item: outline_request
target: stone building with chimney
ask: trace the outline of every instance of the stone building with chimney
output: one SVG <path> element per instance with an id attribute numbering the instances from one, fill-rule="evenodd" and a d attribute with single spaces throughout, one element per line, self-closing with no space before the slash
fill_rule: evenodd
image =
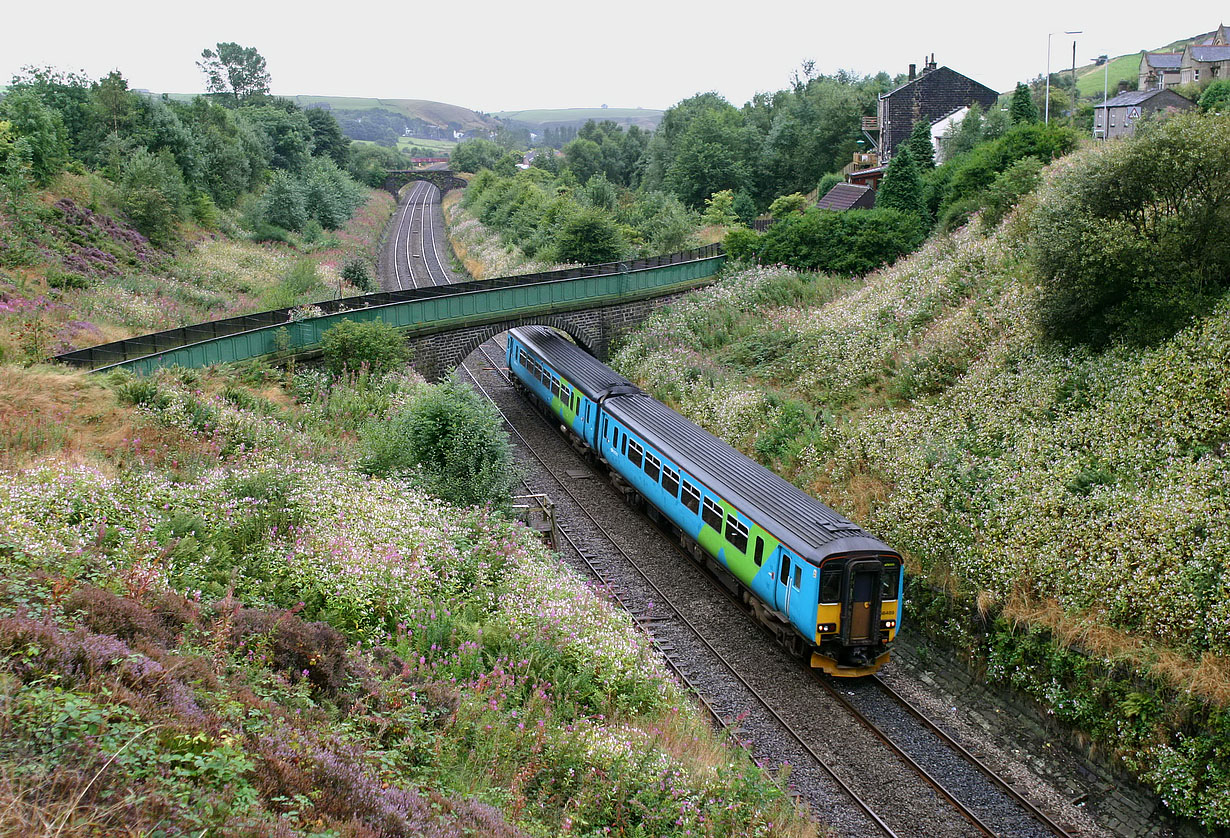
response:
<path id="1" fill-rule="evenodd" d="M 876 127 L 879 132 L 879 151 L 882 162 L 887 162 L 898 145 L 908 139 L 915 123 L 925 119 L 930 126 L 962 109 L 976 103 L 986 110 L 996 106 L 998 99 L 997 92 L 947 67 L 937 67 L 933 55 L 925 63 L 921 73 L 917 73 L 914 64 L 909 65 L 909 76 L 906 83 L 879 97 Z"/>

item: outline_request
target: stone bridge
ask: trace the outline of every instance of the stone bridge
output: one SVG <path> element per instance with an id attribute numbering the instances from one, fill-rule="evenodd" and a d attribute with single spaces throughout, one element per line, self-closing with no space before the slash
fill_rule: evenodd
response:
<path id="1" fill-rule="evenodd" d="M 526 325 L 545 325 L 566 333 L 580 346 L 602 361 L 607 361 L 610 348 L 617 338 L 632 331 L 655 310 L 677 299 L 686 291 L 665 296 L 641 299 L 575 311 L 514 317 L 480 325 L 461 326 L 452 330 L 407 338 L 407 344 L 411 350 L 411 365 L 430 382 L 446 378 L 475 350 L 493 337 L 514 327 Z"/>
<path id="2" fill-rule="evenodd" d="M 391 193 L 396 200 L 400 191 L 407 183 L 418 180 L 430 182 L 438 188 L 442 193 L 457 188 L 465 188 L 467 181 L 450 170 L 394 170 L 387 173 L 383 188 Z"/>

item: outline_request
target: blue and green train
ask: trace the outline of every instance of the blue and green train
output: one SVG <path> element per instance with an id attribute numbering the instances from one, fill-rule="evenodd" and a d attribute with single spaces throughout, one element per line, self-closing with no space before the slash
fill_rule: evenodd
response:
<path id="1" fill-rule="evenodd" d="M 811 655 L 811 664 L 835 676 L 859 676 L 873 673 L 888 660 L 890 646 L 901 626 L 903 573 L 900 555 L 866 531 L 651 397 L 552 329 L 533 325 L 508 332 L 507 364 L 519 388 L 562 424 L 569 435 L 608 468 L 616 485 L 655 509 L 658 517 L 670 522 L 696 556 L 710 563 L 729 584 L 733 582 L 751 611 L 793 650 Z"/>

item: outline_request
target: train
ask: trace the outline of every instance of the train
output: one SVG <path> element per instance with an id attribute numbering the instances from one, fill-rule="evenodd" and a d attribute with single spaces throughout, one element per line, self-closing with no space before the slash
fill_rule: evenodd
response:
<path id="1" fill-rule="evenodd" d="M 506 361 L 514 386 L 566 432 L 578 449 L 595 458 L 607 470 L 614 485 L 679 535 L 682 545 L 710 568 L 790 650 L 809 657 L 812 666 L 839 678 L 873 674 L 889 660 L 891 645 L 901 627 L 904 577 L 901 555 L 871 534 L 658 401 L 552 328 L 522 325 L 507 332 Z"/>

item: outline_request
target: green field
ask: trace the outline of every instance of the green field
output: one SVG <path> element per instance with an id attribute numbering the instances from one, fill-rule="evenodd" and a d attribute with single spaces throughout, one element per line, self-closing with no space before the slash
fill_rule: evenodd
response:
<path id="1" fill-rule="evenodd" d="M 663 111 L 654 109 L 636 108 L 569 108 L 565 109 L 531 109 L 516 111 L 502 111 L 492 114 L 498 118 L 532 125 L 581 124 L 588 120 L 600 121 L 605 120 L 614 121 L 623 124 L 634 124 L 644 127 L 655 127 L 662 117 Z"/>
<path id="2" fill-rule="evenodd" d="M 497 127 L 494 120 L 477 112 L 460 106 L 426 100 L 408 99 L 391 99 L 305 95 L 285 96 L 304 108 L 314 105 L 325 105 L 335 109 L 353 110 L 384 109 L 398 112 L 411 119 L 419 119 L 439 127 L 453 125 L 465 130 Z M 168 97 L 180 101 L 190 101 L 199 94 L 170 93 Z"/>
<path id="3" fill-rule="evenodd" d="M 1125 80 L 1132 81 L 1138 78 L 1141 57 L 1139 52 L 1112 58 L 1106 68 L 1093 66 L 1077 69 L 1077 91 L 1082 98 L 1096 98 L 1100 101 L 1105 77 L 1109 96 L 1114 96 L 1119 82 Z"/>

